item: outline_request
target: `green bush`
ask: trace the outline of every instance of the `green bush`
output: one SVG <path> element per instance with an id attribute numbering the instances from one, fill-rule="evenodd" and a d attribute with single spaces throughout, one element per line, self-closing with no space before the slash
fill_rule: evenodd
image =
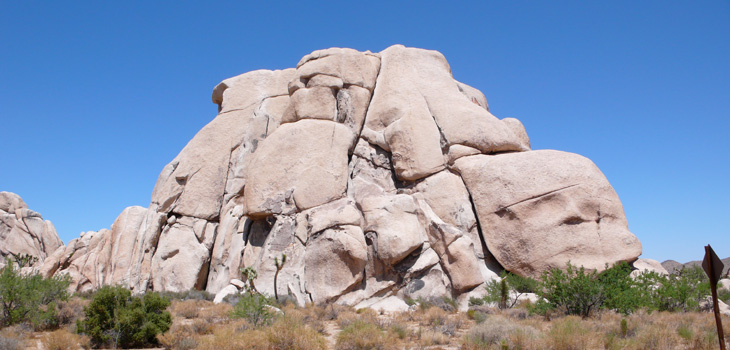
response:
<path id="1" fill-rule="evenodd" d="M 701 301 L 710 295 L 710 287 L 709 280 L 702 268 L 698 266 L 688 268 L 684 268 L 674 273 L 667 276 L 656 276 L 656 288 L 650 289 L 651 308 L 661 311 L 695 311 L 699 310 Z"/>
<path id="2" fill-rule="evenodd" d="M 2 314 L 0 321 L 0 327 L 25 322 L 32 324 L 35 329 L 46 329 L 58 327 L 58 302 L 68 300 L 69 295 L 67 291 L 70 281 L 69 276 L 56 276 L 46 279 L 37 273 L 22 274 L 14 266 L 13 262 L 8 259 L 7 264 L 0 272 L 0 307 Z"/>
<path id="3" fill-rule="evenodd" d="M 608 268 L 598 275 L 598 282 L 602 291 L 603 298 L 601 308 L 606 309 L 613 310 L 620 313 L 629 314 L 641 308 L 648 308 L 651 303 L 651 296 L 650 291 L 656 283 L 659 275 L 654 272 L 645 272 L 638 275 L 635 279 L 631 277 L 632 268 L 627 262 L 620 262 L 612 267 Z"/>
<path id="4" fill-rule="evenodd" d="M 273 320 L 275 315 L 271 309 L 272 300 L 258 293 L 246 293 L 241 296 L 231 312 L 230 317 L 233 318 L 241 318 L 245 319 L 256 327 L 269 325 Z"/>
<path id="5" fill-rule="evenodd" d="M 481 305 L 484 303 L 497 303 L 500 309 L 506 309 L 514 307 L 522 294 L 527 293 L 534 293 L 538 287 L 538 282 L 530 278 L 522 277 L 505 271 L 501 275 L 501 281 L 492 280 L 487 283 L 485 287 L 487 291 L 487 295 L 480 300 L 475 298 L 470 298 L 470 304 L 475 305 Z"/>
<path id="6" fill-rule="evenodd" d="M 535 305 L 533 311 L 543 312 L 552 308 L 556 308 L 570 314 L 585 316 L 598 309 L 608 309 L 625 314 L 629 314 L 639 309 L 666 311 L 697 311 L 702 300 L 710 294 L 708 279 L 700 267 L 685 268 L 667 276 L 652 272 L 645 272 L 633 278 L 630 276 L 631 268 L 629 264 L 622 262 L 600 273 L 573 266 L 569 263 L 565 271 L 553 269 L 543 274 L 537 293 L 546 301 Z"/>
<path id="7" fill-rule="evenodd" d="M 587 270 L 582 266 L 578 268 L 568 263 L 565 271 L 556 268 L 544 273 L 541 279 L 541 288 L 538 294 L 549 302 L 553 307 L 563 310 L 568 314 L 579 315 L 585 317 L 589 316 L 591 312 L 601 307 L 604 299 L 603 290 L 598 280 L 597 273 L 593 270 Z"/>
<path id="8" fill-rule="evenodd" d="M 85 318 L 77 322 L 77 330 L 90 336 L 92 344 L 96 347 L 107 345 L 111 345 L 115 347 L 134 348 L 157 344 L 156 335 L 166 332 L 170 327 L 172 321 L 170 313 L 166 311 L 170 304 L 170 300 L 155 293 L 147 293 L 141 297 L 133 297 L 128 289 L 120 286 L 111 287 L 106 285 L 96 292 L 90 304 L 84 309 Z"/>

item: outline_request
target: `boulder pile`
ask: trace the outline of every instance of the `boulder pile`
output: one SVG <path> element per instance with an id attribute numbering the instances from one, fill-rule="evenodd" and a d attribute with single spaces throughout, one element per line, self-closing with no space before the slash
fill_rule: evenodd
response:
<path id="1" fill-rule="evenodd" d="M 21 197 L 14 193 L 8 192 L 0 192 L 0 267 L 5 266 L 7 258 L 13 261 L 25 257 L 34 260 L 25 262 L 30 265 L 42 263 L 44 259 L 63 244 L 58 236 L 55 228 L 51 221 L 43 220 L 41 214 L 29 209 Z"/>
<path id="2" fill-rule="evenodd" d="M 619 261 L 633 262 L 641 253 L 641 243 L 628 229 L 620 199 L 599 169 L 588 159 L 575 154 L 549 150 L 531 151 L 529 138 L 520 120 L 492 116 L 484 94 L 454 79 L 445 57 L 438 52 L 396 45 L 377 53 L 338 48 L 316 51 L 302 58 L 295 68 L 275 71 L 259 70 L 224 80 L 214 88 L 212 99 L 218 106 L 218 115 L 196 135 L 159 176 L 148 208 L 127 207 L 108 231 L 88 232 L 64 246 L 45 245 L 48 256 L 40 269 L 46 275 L 70 273 L 76 290 L 89 290 L 105 284 L 122 284 L 136 291 L 201 289 L 217 294 L 241 276 L 240 269 L 251 266 L 259 273 L 254 283 L 260 292 L 274 295 L 275 259 L 285 254 L 288 260 L 278 275 L 277 292 L 295 299 L 299 304 L 333 302 L 363 307 L 382 303 L 397 309 L 397 299 L 440 296 L 465 298 L 504 269 L 520 275 L 536 277 L 547 269 L 573 264 L 599 269 Z"/>

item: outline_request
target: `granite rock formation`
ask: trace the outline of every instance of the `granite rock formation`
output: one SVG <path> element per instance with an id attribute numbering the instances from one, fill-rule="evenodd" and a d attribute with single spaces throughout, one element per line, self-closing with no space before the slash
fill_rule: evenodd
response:
<path id="1" fill-rule="evenodd" d="M 630 232 L 618 197 L 598 168 L 587 158 L 559 151 L 531 151 L 529 138 L 519 119 L 499 119 L 491 114 L 484 94 L 454 79 L 444 56 L 437 52 L 396 45 L 378 53 L 336 48 L 316 51 L 302 58 L 295 68 L 275 71 L 258 70 L 225 80 L 214 88 L 212 99 L 220 111 L 160 173 L 148 208 L 127 207 L 109 230 L 86 233 L 49 253 L 40 270 L 46 275 L 70 273 L 76 290 L 89 290 L 105 284 L 123 284 L 135 291 L 203 289 L 213 293 L 235 291 L 230 281 L 240 278 L 240 268 L 253 267 L 259 272 L 255 284 L 260 292 L 273 295 L 274 258 L 287 254 L 287 262 L 279 274 L 277 294 L 291 296 L 299 303 L 336 302 L 351 305 L 396 308 L 403 306 L 396 299 L 449 295 L 463 299 L 504 269 L 531 277 L 553 267 L 564 267 L 568 261 L 597 269 L 619 261 L 634 261 L 641 253 L 641 244 Z"/>
<path id="2" fill-rule="evenodd" d="M 0 267 L 5 265 L 7 258 L 13 260 L 22 256 L 29 256 L 34 258 L 35 262 L 31 261 L 27 262 L 39 265 L 43 262 L 45 258 L 63 244 L 57 234 L 56 230 L 51 221 L 43 220 L 41 214 L 29 209 L 21 197 L 14 193 L 8 192 L 0 192 Z"/>

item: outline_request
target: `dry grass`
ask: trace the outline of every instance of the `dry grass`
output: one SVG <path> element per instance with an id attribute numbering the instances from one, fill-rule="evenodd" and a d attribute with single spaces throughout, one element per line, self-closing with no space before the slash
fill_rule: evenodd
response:
<path id="1" fill-rule="evenodd" d="M 400 339 L 394 334 L 382 329 L 379 325 L 366 321 L 358 320 L 343 329 L 338 335 L 336 341 L 336 348 L 343 350 L 393 350 L 400 349 Z"/>
<path id="2" fill-rule="evenodd" d="M 76 320 L 82 318 L 84 314 L 84 307 L 90 303 L 90 300 L 77 297 L 74 297 L 69 300 L 65 302 L 60 303 L 58 311 L 58 317 L 60 325 L 70 325 L 75 324 Z"/>
<path id="3" fill-rule="evenodd" d="M 216 305 L 204 300 L 173 301 L 171 310 L 174 315 L 172 329 L 157 338 L 166 349 L 192 350 L 277 349 L 431 349 L 542 349 L 561 350 L 565 349 L 616 350 L 687 349 L 691 350 L 716 349 L 718 345 L 713 315 L 709 313 L 676 313 L 640 311 L 628 316 L 601 311 L 586 319 L 571 316 L 553 317 L 551 321 L 539 316 L 531 316 L 522 309 L 504 310 L 481 308 L 472 313 L 471 319 L 466 313 L 456 313 L 437 306 L 427 307 L 401 313 L 382 315 L 370 309 L 357 310 L 337 305 L 299 307 L 289 304 L 282 306 L 283 316 L 278 316 L 271 325 L 255 328 L 245 320 L 229 318 L 231 306 L 224 303 Z M 29 326 L 15 326 L 0 330 L 0 349 L 16 350 L 35 346 L 36 339 L 40 340 L 45 350 L 78 349 L 88 345 L 88 340 L 73 333 L 70 328 L 48 333 L 34 333 Z M 83 300 L 72 300 L 62 306 L 71 321 L 83 307 Z M 730 318 L 724 317 L 725 333 L 730 341 Z"/>
<path id="4" fill-rule="evenodd" d="M 70 332 L 65 329 L 61 329 L 48 333 L 42 337 L 41 341 L 45 350 L 66 350 L 89 349 L 89 338 Z"/>
<path id="5" fill-rule="evenodd" d="M 203 307 L 198 313 L 198 317 L 206 320 L 211 323 L 217 323 L 222 322 L 228 320 L 228 317 L 233 308 L 233 306 L 227 303 L 214 304 L 211 302 L 203 305 Z"/>
<path id="6" fill-rule="evenodd" d="M 200 310 L 209 306 L 214 305 L 213 303 L 205 300 L 195 300 L 194 299 L 181 301 L 182 300 L 173 300 L 171 304 L 170 310 L 173 316 L 182 317 L 188 319 L 193 319 L 198 317 L 200 313 Z"/>

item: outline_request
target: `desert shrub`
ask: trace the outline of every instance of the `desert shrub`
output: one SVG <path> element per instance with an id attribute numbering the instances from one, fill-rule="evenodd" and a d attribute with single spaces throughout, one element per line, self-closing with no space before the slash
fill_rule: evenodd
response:
<path id="1" fill-rule="evenodd" d="M 273 301 L 263 295 L 256 293 L 246 293 L 241 296 L 236 304 L 233 308 L 230 314 L 230 318 L 241 318 L 245 319 L 255 327 L 265 326 L 271 324 L 275 316 L 270 307 Z"/>
<path id="2" fill-rule="evenodd" d="M 397 338 L 384 331 L 376 324 L 371 323 L 358 320 L 344 328 L 338 335 L 336 339 L 336 348 L 343 350 L 387 350 L 399 348 L 399 342 Z"/>
<path id="3" fill-rule="evenodd" d="M 503 343 L 512 348 L 515 348 L 515 340 L 519 346 L 527 347 L 535 336 L 536 331 L 530 327 L 524 327 L 512 321 L 500 316 L 494 316 L 488 318 L 483 322 L 472 328 L 466 335 L 463 341 L 462 348 L 467 349 L 500 349 Z"/>
<path id="4" fill-rule="evenodd" d="M 37 329 L 45 329 L 57 327 L 59 322 L 57 313 L 58 309 L 58 303 L 67 300 L 69 296 L 67 290 L 71 279 L 67 276 L 56 276 L 46 279 L 37 273 L 21 274 L 9 258 L 5 267 L 0 270 L 0 326 L 6 326 L 23 322 L 31 323 Z"/>
<path id="5" fill-rule="evenodd" d="M 437 307 L 449 312 L 453 312 L 458 309 L 458 305 L 456 300 L 448 296 L 442 296 L 440 297 L 434 297 L 422 298 L 420 297 L 415 300 L 420 311 L 425 311 L 433 307 Z"/>
<path id="6" fill-rule="evenodd" d="M 72 333 L 64 329 L 60 329 L 55 331 L 54 331 L 47 334 L 41 338 L 41 342 L 45 350 L 67 350 L 83 348 L 88 348 L 89 340 L 87 337 Z"/>
<path id="7" fill-rule="evenodd" d="M 170 303 L 169 299 L 156 293 L 147 293 L 141 297 L 132 297 L 129 290 L 120 286 L 113 287 L 104 286 L 94 296 L 91 302 L 85 309 L 85 318 L 77 322 L 77 332 L 89 335 L 94 346 L 111 345 L 117 347 L 134 348 L 149 345 L 157 344 L 156 335 L 167 331 L 171 324 L 171 315 L 166 310 Z"/>
<path id="8" fill-rule="evenodd" d="M 204 308 L 200 310 L 198 317 L 204 319 L 208 322 L 213 323 L 224 321 L 228 319 L 233 308 L 231 304 L 225 303 L 220 303 L 218 304 L 209 304 Z"/>
<path id="9" fill-rule="evenodd" d="M 554 321 L 552 326 L 546 335 L 547 344 L 553 349 L 560 350 L 580 350 L 592 348 L 593 342 L 598 340 L 580 319 L 574 316 L 569 316 L 564 318 Z"/>
<path id="10" fill-rule="evenodd" d="M 407 326 L 403 324 L 397 322 L 393 322 L 388 326 L 388 331 L 395 335 L 398 339 L 404 340 L 409 334 L 409 331 Z"/>
<path id="11" fill-rule="evenodd" d="M 198 300 L 213 301 L 215 297 L 215 294 L 202 290 L 191 289 L 186 291 L 180 292 L 174 292 L 166 291 L 161 293 L 163 296 L 168 298 L 171 300 L 180 300 L 184 301 L 193 300 Z"/>
<path id="12" fill-rule="evenodd" d="M 20 350 L 24 347 L 20 346 L 23 344 L 17 339 L 0 335 L 0 349 L 7 350 Z"/>
<path id="13" fill-rule="evenodd" d="M 521 295 L 525 293 L 534 293 L 538 287 L 538 282 L 533 279 L 519 276 L 505 271 L 501 275 L 500 281 L 494 280 L 489 281 L 486 285 L 487 294 L 481 300 L 474 300 L 470 299 L 470 303 L 474 305 L 481 305 L 484 303 L 496 303 L 500 309 L 506 309 L 514 307 L 517 303 Z"/>
<path id="14" fill-rule="evenodd" d="M 171 312 L 173 315 L 182 317 L 188 319 L 193 319 L 198 317 L 200 312 L 201 306 L 205 303 L 198 300 L 192 300 L 178 301 L 176 300 L 171 302 Z"/>
<path id="15" fill-rule="evenodd" d="M 656 276 L 656 288 L 650 289 L 650 306 L 655 309 L 661 311 L 698 311 L 702 300 L 706 298 L 710 293 L 709 280 L 700 266 L 695 266 L 688 268 L 683 268 L 676 272 L 667 276 Z"/>
<path id="16" fill-rule="evenodd" d="M 82 299 L 77 297 L 73 297 L 67 301 L 59 303 L 59 307 L 57 315 L 59 325 L 75 324 L 75 322 L 83 316 L 84 308 L 88 304 L 88 300 Z"/>
<path id="17" fill-rule="evenodd" d="M 549 302 L 551 306 L 564 310 L 567 314 L 578 315 L 585 317 L 589 316 L 591 312 L 600 307 L 604 298 L 603 292 L 601 286 L 598 282 L 597 275 L 594 270 L 587 270 L 583 267 L 578 268 L 568 263 L 565 271 L 555 268 L 545 272 L 541 278 L 541 283 L 538 294 Z"/>
<path id="18" fill-rule="evenodd" d="M 467 311 L 467 316 L 468 318 L 473 320 L 478 324 L 479 324 L 485 321 L 487 317 L 486 313 L 483 312 L 478 310 L 471 309 Z"/>
<path id="19" fill-rule="evenodd" d="M 669 349 L 676 347 L 677 343 L 677 334 L 668 325 L 662 324 L 651 324 L 646 327 L 641 329 L 636 337 L 635 348 L 638 349 L 650 350 Z"/>
<path id="20" fill-rule="evenodd" d="M 157 334 L 158 343 L 166 349 L 185 350 L 193 349 L 198 346 L 198 342 L 195 336 L 195 332 L 191 326 L 187 325 L 173 325 L 168 331 L 162 334 Z"/>
<path id="21" fill-rule="evenodd" d="M 240 329 L 233 323 L 228 325 L 220 325 L 215 328 L 212 336 L 208 336 L 199 338 L 199 343 L 196 349 L 203 350 L 238 350 L 242 349 L 253 350 L 268 350 L 272 349 L 268 340 L 266 333 L 261 329 Z"/>
<path id="22" fill-rule="evenodd" d="M 425 324 L 422 323 L 423 325 L 435 327 L 436 326 L 440 326 L 445 324 L 448 318 L 446 311 L 440 308 L 430 308 L 425 312 L 424 317 Z"/>
<path id="23" fill-rule="evenodd" d="M 621 262 L 609 268 L 598 275 L 598 283 L 601 289 L 602 297 L 601 308 L 612 310 L 620 313 L 627 314 L 631 313 L 642 307 L 647 307 L 650 302 L 650 290 L 654 284 L 658 275 L 653 272 L 645 272 L 641 274 L 635 279 L 630 276 L 632 269 L 628 263 Z"/>
<path id="24" fill-rule="evenodd" d="M 449 337 L 441 332 L 434 330 L 418 330 L 416 341 L 417 345 L 419 345 L 419 348 L 430 347 L 436 345 L 444 345 L 449 344 Z"/>
<path id="25" fill-rule="evenodd" d="M 315 350 L 323 350 L 327 348 L 324 337 L 315 330 L 305 325 L 301 319 L 286 316 L 279 318 L 269 327 L 265 330 L 268 341 L 273 349 L 306 350 L 310 349 Z"/>

